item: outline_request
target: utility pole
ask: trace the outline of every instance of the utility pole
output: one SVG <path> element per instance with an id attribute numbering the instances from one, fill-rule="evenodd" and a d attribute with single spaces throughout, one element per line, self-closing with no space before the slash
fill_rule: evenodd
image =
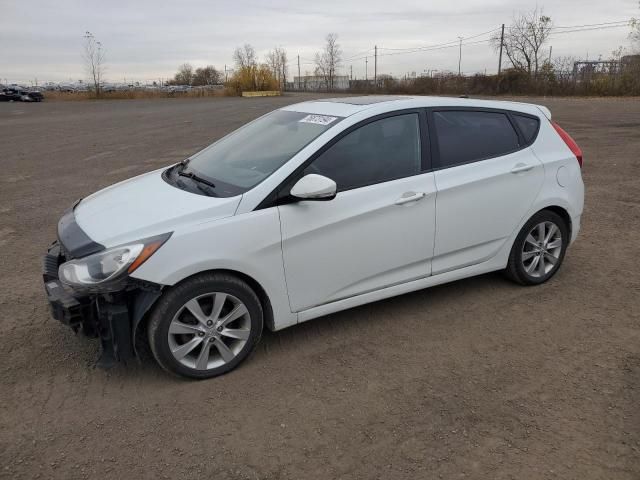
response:
<path id="1" fill-rule="evenodd" d="M 224 67 L 225 77 L 225 82 L 226 84 L 228 79 L 227 76 L 227 67 L 225 63 Z"/>
<path id="2" fill-rule="evenodd" d="M 282 68 L 282 91 L 286 91 L 286 65 L 287 64 L 283 63 Z"/>
<path id="3" fill-rule="evenodd" d="M 298 90 L 302 89 L 300 87 L 301 76 L 300 71 L 300 58 L 298 54 L 297 58 L 298 72 Z"/>
<path id="4" fill-rule="evenodd" d="M 368 81 L 368 57 L 365 57 L 365 81 Z"/>
<path id="5" fill-rule="evenodd" d="M 353 80 L 353 67 L 354 66 L 350 65 L 350 80 Z"/>
<path id="6" fill-rule="evenodd" d="M 502 23 L 501 34 L 500 46 L 499 55 L 498 76 L 500 76 L 501 72 L 502 58 L 504 39 L 504 31 L 505 25 L 503 24 Z"/>
<path id="7" fill-rule="evenodd" d="M 374 88 L 377 88 L 377 44 L 374 48 L 375 55 L 374 64 Z"/>
<path id="8" fill-rule="evenodd" d="M 549 54 L 548 61 L 549 65 L 551 64 L 552 52 L 552 44 L 549 49 Z"/>
<path id="9" fill-rule="evenodd" d="M 458 72 L 458 76 L 461 76 L 461 53 L 462 43 L 463 37 L 459 36 L 458 35 L 459 41 L 459 61 Z"/>

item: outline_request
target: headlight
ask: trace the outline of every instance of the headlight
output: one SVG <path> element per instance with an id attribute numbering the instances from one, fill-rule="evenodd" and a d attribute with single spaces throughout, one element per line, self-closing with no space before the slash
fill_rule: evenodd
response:
<path id="1" fill-rule="evenodd" d="M 109 290 L 108 286 L 116 286 L 122 278 L 134 271 L 161 247 L 172 234 L 166 234 L 111 248 L 83 258 L 72 260 L 59 266 L 59 277 L 62 282 L 71 286 L 88 288 L 93 287 Z"/>

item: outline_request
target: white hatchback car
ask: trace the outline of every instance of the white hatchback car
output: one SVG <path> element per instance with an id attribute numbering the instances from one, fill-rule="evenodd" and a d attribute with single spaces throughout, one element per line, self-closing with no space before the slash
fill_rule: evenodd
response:
<path id="1" fill-rule="evenodd" d="M 543 283 L 558 271 L 568 246 L 578 234 L 583 206 L 582 153 L 574 141 L 553 121 L 547 108 L 531 104 L 451 98 L 366 96 L 312 101 L 284 107 L 255 120 L 180 163 L 111 186 L 76 203 L 58 222 L 58 241 L 51 245 L 44 263 L 44 282 L 54 318 L 102 340 L 102 366 L 133 357 L 146 338 L 158 363 L 169 372 L 196 378 L 213 377 L 233 369 L 255 349 L 264 327 L 277 330 L 330 313 L 423 288 L 500 269 L 525 286 Z"/>

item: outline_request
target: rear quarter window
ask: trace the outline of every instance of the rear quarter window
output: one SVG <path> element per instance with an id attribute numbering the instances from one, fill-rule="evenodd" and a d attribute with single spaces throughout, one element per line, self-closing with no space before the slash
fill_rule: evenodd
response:
<path id="1" fill-rule="evenodd" d="M 539 119 L 533 117 L 517 114 L 512 115 L 516 122 L 527 143 L 531 143 L 535 138 L 537 134 L 539 127 Z"/>
<path id="2" fill-rule="evenodd" d="M 438 167 L 444 168 L 508 154 L 520 148 L 518 136 L 506 113 L 497 112 L 453 110 L 447 111 L 433 111 L 433 114 L 439 152 Z"/>

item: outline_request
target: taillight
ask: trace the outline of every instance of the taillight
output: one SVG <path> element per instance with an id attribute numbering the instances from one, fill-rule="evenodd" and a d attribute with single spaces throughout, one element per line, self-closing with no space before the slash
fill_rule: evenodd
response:
<path id="1" fill-rule="evenodd" d="M 551 121 L 552 125 L 559 135 L 575 156 L 581 168 L 583 164 L 583 154 L 581 149 L 568 133 L 563 129 L 555 122 Z"/>

